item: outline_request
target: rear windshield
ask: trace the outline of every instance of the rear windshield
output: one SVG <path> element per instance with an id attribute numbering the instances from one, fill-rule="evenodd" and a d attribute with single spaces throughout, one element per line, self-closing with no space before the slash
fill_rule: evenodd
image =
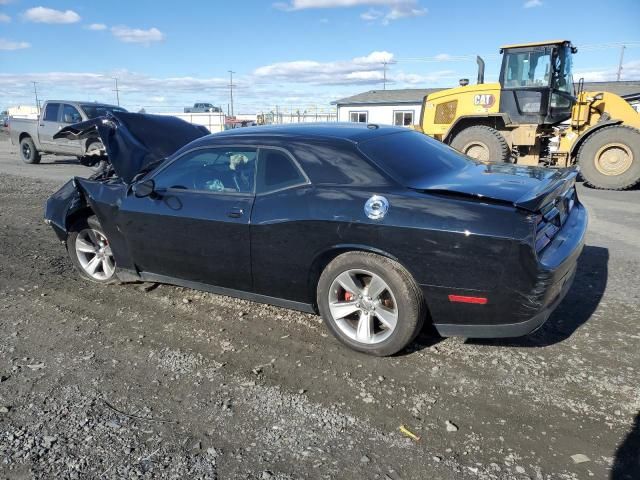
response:
<path id="1" fill-rule="evenodd" d="M 462 169 L 476 162 L 449 147 L 421 133 L 408 131 L 373 138 L 360 143 L 358 148 L 379 167 L 401 184 L 410 187 L 420 183 L 420 179 L 426 179 Z"/>
<path id="2" fill-rule="evenodd" d="M 89 119 L 100 117 L 112 112 L 127 112 L 124 108 L 112 106 L 105 105 L 101 105 L 83 104 L 82 107 L 88 118 Z"/>

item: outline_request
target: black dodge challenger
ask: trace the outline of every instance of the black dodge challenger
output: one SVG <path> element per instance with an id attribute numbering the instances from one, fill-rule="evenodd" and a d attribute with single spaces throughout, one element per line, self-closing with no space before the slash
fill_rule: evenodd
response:
<path id="1" fill-rule="evenodd" d="M 108 152 L 109 164 L 90 179 L 75 178 L 49 198 L 44 216 L 64 244 L 75 267 L 87 279 L 103 283 L 117 280 L 164 282 L 311 312 L 319 312 L 331 332 L 352 349 L 376 355 L 392 355 L 409 344 L 428 320 L 442 336 L 507 337 L 526 335 L 542 325 L 570 288 L 587 226 L 587 213 L 575 194 L 576 171 L 479 163 L 424 135 L 402 128 L 360 124 L 324 124 L 246 128 L 210 135 L 203 129 L 171 117 L 116 112 L 112 115 L 67 127 L 56 135 L 73 139 L 99 135 Z"/>

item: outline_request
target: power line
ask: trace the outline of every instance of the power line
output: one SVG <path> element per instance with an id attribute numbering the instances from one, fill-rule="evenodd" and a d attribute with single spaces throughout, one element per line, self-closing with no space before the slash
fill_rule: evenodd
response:
<path id="1" fill-rule="evenodd" d="M 455 55 L 441 54 L 436 56 L 424 57 L 404 57 L 396 58 L 395 61 L 400 62 L 442 63 L 447 62 L 470 61 L 476 61 L 476 54 Z M 632 41 L 628 42 L 613 42 L 594 44 L 575 45 L 579 51 L 592 51 L 612 49 L 617 49 L 622 47 L 631 48 L 640 47 L 640 41 Z M 496 53 L 491 53 L 489 54 L 481 54 L 482 57 L 488 59 L 499 59 L 500 55 Z"/>

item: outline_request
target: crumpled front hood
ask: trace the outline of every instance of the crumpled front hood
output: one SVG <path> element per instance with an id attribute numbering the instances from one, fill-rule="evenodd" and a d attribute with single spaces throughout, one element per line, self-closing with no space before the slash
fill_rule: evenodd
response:
<path id="1" fill-rule="evenodd" d="M 105 147 L 109 159 L 117 175 L 126 183 L 131 183 L 134 177 L 148 165 L 168 157 L 185 145 L 194 140 L 210 133 L 205 127 L 194 125 L 176 117 L 122 112 L 112 112 L 106 116 L 100 117 L 65 127 L 55 134 L 53 138 L 65 138 L 75 140 L 86 139 L 97 134 Z"/>
<path id="2" fill-rule="evenodd" d="M 557 190 L 566 188 L 568 182 L 574 182 L 577 175 L 577 169 L 573 168 L 561 169 L 552 169 L 537 167 L 519 166 L 505 163 L 495 164 L 487 164 L 476 162 L 470 162 L 465 168 L 448 172 L 444 174 L 420 179 L 415 179 L 409 187 L 422 191 L 461 194 L 480 199 L 484 198 L 509 203 L 525 209 L 535 211 L 556 194 Z"/>

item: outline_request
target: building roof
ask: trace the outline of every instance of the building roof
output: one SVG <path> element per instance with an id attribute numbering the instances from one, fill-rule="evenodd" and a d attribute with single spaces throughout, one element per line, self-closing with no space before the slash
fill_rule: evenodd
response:
<path id="1" fill-rule="evenodd" d="M 372 90 L 348 97 L 331 102 L 335 105 L 374 105 L 421 104 L 425 96 L 440 91 L 445 88 L 427 88 L 425 89 L 406 89 L 384 90 Z M 640 80 L 632 80 L 634 81 L 588 82 L 584 82 L 584 90 L 589 91 L 604 91 L 613 93 L 621 96 L 634 95 L 640 94 Z"/>
<path id="2" fill-rule="evenodd" d="M 584 82 L 584 91 L 601 91 L 614 93 L 620 96 L 636 95 L 640 94 L 640 80 L 635 80 L 631 81 L 626 81 L 594 82 Z"/>
<path id="3" fill-rule="evenodd" d="M 337 100 L 331 103 L 337 105 L 359 105 L 382 104 L 421 104 L 424 97 L 429 94 L 442 90 L 444 88 L 429 88 L 425 89 L 407 89 L 385 90 L 373 90 Z"/>

